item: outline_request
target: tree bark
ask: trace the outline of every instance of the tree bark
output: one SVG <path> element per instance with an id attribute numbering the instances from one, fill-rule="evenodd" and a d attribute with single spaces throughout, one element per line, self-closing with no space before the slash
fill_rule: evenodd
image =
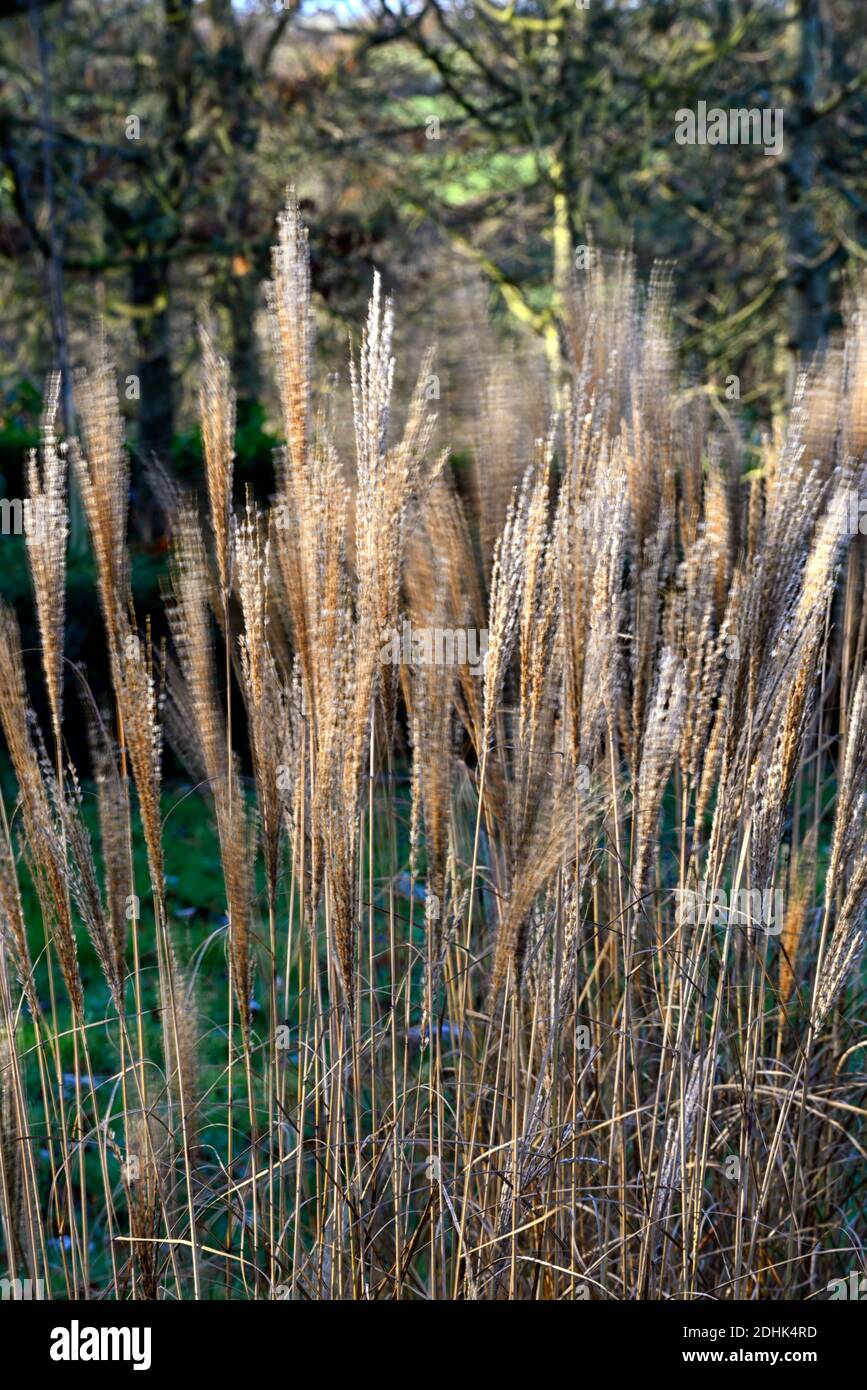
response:
<path id="1" fill-rule="evenodd" d="M 133 264 L 131 290 L 136 339 L 140 395 L 139 408 L 139 452 L 144 459 L 166 461 L 170 452 L 174 423 L 174 407 L 170 339 L 169 292 L 169 261 L 156 249 L 150 254 L 141 255 Z"/>
<path id="2" fill-rule="evenodd" d="M 819 99 L 826 35 L 821 13 L 821 0 L 804 0 L 800 7 L 798 64 L 793 84 L 794 100 L 790 111 L 786 111 L 784 181 L 789 345 L 794 365 L 812 356 L 828 332 L 831 300 L 830 261 L 823 253 L 823 240 L 816 221 L 814 197 L 817 168 L 817 155 L 814 125 L 816 103 Z"/>

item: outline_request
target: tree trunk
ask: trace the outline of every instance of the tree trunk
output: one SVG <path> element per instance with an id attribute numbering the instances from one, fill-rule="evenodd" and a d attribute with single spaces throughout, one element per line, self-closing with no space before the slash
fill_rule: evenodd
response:
<path id="1" fill-rule="evenodd" d="M 821 70 L 826 36 L 821 14 L 821 0 L 803 0 L 800 11 L 798 67 L 793 84 L 794 102 L 786 114 L 784 180 L 789 345 L 794 366 L 812 355 L 828 332 L 831 300 L 830 285 L 831 264 L 823 255 L 823 240 L 816 222 L 814 197 L 817 157 L 813 120 L 822 74 Z"/>
<path id="2" fill-rule="evenodd" d="M 140 400 L 138 409 L 139 431 L 138 443 L 140 456 L 148 461 L 154 456 L 160 461 L 167 462 L 173 437 L 174 411 L 170 341 L 169 300 L 168 288 L 169 266 L 166 256 L 155 250 L 136 259 L 133 265 L 131 293 L 136 336 Z"/>
<path id="3" fill-rule="evenodd" d="M 257 300 L 258 268 L 248 258 L 248 224 L 254 175 L 254 163 L 260 132 L 260 124 L 253 112 L 255 77 L 247 61 L 240 27 L 231 0 L 210 0 L 209 16 L 219 38 L 215 63 L 217 81 L 221 88 L 232 92 L 231 117 L 228 122 L 227 134 L 233 153 L 230 174 L 231 181 L 226 217 L 228 241 L 233 253 L 225 287 L 226 300 L 231 326 L 231 363 L 240 419 L 244 416 L 246 408 L 258 401 L 261 385 L 255 325 Z"/>

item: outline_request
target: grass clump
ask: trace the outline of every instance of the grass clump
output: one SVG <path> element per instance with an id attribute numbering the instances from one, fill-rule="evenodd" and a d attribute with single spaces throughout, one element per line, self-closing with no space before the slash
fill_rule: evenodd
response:
<path id="1" fill-rule="evenodd" d="M 864 1068 L 859 1021 L 867 881 L 867 694 L 863 540 L 841 521 L 865 486 L 867 355 L 863 304 L 852 304 L 847 335 L 801 378 L 787 424 L 748 473 L 738 434 L 711 432 L 700 395 L 679 390 L 663 279 L 640 292 L 629 260 L 596 261 L 572 292 L 562 336 L 568 371 L 546 432 L 525 452 L 520 399 L 502 400 L 496 363 L 480 375 L 476 445 L 459 476 L 439 446 L 428 402 L 429 354 L 399 424 L 393 408 L 393 309 L 375 280 L 366 327 L 350 367 L 354 460 L 345 458 L 332 401 L 313 382 L 315 335 L 306 234 L 292 198 L 280 223 L 268 299 L 282 424 L 275 496 L 233 505 L 235 399 L 210 323 L 202 327 L 202 499 L 162 481 L 172 503 L 167 645 L 155 650 L 146 616 L 133 611 L 127 531 L 128 469 L 112 371 L 103 343 L 79 388 L 82 441 L 56 441 L 52 385 L 40 447 L 28 467 L 32 517 L 27 536 L 49 728 L 42 732 L 30 706 L 15 614 L 0 609 L 0 717 L 15 777 L 0 824 L 0 1211 L 8 1276 L 40 1278 L 55 1297 L 480 1299 L 805 1298 L 854 1266 L 863 1233 Z M 72 467 L 90 531 L 114 702 L 102 709 L 77 673 L 96 780 L 82 783 L 63 740 L 68 466 Z M 209 808 L 206 832 L 162 779 L 166 738 Z M 186 824 L 195 853 L 220 865 L 217 910 L 179 833 Z"/>

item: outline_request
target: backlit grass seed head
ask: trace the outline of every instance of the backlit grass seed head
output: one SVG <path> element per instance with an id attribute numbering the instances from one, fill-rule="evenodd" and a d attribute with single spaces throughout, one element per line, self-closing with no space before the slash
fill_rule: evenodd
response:
<path id="1" fill-rule="evenodd" d="M 160 796 L 162 773 L 162 729 L 159 698 L 149 631 L 144 638 L 127 626 L 124 642 L 119 701 L 124 725 L 126 746 L 136 786 L 152 882 L 157 893 L 161 897 L 163 878 L 163 854 L 161 834 Z M 128 794 L 114 783 L 113 759 L 107 773 L 108 787 L 105 793 L 115 805 Z"/>
<path id="2" fill-rule="evenodd" d="M 70 444 L 70 452 L 89 529 L 97 568 L 97 580 L 113 673 L 119 664 L 124 612 L 127 604 L 129 565 L 126 535 L 129 492 L 129 463 L 118 404 L 114 369 L 108 358 L 103 325 L 98 325 L 92 366 L 77 381 L 76 398 L 83 431 L 81 445 L 76 440 Z"/>
<path id="3" fill-rule="evenodd" d="M 172 565 L 172 590 L 168 616 L 205 769 L 215 797 L 226 794 L 229 769 L 227 764 L 224 722 L 216 694 L 210 574 L 198 521 L 188 508 L 181 515 L 176 526 Z"/>
<path id="4" fill-rule="evenodd" d="M 267 288 L 271 333 L 289 464 L 292 477 L 299 481 L 306 472 L 311 429 L 311 383 L 315 328 L 311 302 L 309 255 L 307 231 L 303 224 L 294 190 L 290 188 L 285 208 L 278 220 L 278 241 L 272 252 L 272 278 Z"/>
<path id="5" fill-rule="evenodd" d="M 239 639 L 242 677 L 250 730 L 250 736 L 269 892 L 273 898 L 276 894 L 280 835 L 283 817 L 279 782 L 281 766 L 285 766 L 285 742 L 290 714 L 269 644 L 270 571 L 269 564 L 270 545 L 263 532 L 262 519 L 248 500 L 245 520 L 235 528 L 234 548 L 237 583 L 243 618 L 243 631 Z"/>
<path id="6" fill-rule="evenodd" d="M 118 984 L 125 978 L 125 952 L 131 909 L 135 910 L 135 886 L 130 873 L 128 835 L 131 819 L 128 782 L 119 776 L 113 752 L 105 741 L 96 751 L 94 768 L 99 809 L 101 850 L 105 871 L 105 888 L 106 908 L 113 945 L 112 952 Z"/>
<path id="7" fill-rule="evenodd" d="M 201 352 L 201 379 L 199 391 L 199 409 L 205 466 L 205 474 L 221 596 L 226 602 L 231 589 L 231 521 L 235 423 L 236 410 L 234 393 L 231 386 L 229 364 L 215 349 L 213 324 L 207 320 L 199 329 Z"/>
<path id="8" fill-rule="evenodd" d="M 55 428 L 61 379 L 56 373 L 48 382 L 41 429 L 41 443 L 39 454 L 34 450 L 28 455 L 27 472 L 31 524 L 25 528 L 26 545 L 34 591 L 42 651 L 43 666 L 55 743 L 59 745 L 62 714 L 64 624 L 65 620 L 66 548 L 68 529 L 65 447 L 57 443 Z"/>

